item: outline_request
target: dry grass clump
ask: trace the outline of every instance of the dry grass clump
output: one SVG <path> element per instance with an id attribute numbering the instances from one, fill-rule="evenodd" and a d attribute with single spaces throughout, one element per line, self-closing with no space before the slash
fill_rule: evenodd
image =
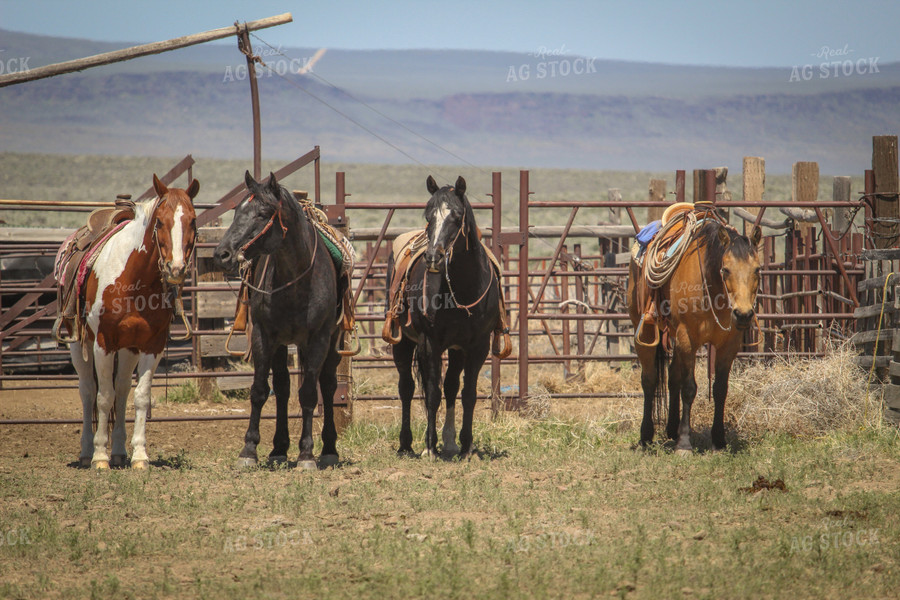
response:
<path id="1" fill-rule="evenodd" d="M 543 387 L 539 385 L 533 387 L 532 385 L 524 404 L 519 411 L 522 417 L 532 420 L 544 420 L 550 415 L 551 403 L 551 394 Z"/>
<path id="2" fill-rule="evenodd" d="M 567 378 L 561 366 L 557 365 L 540 367 L 534 371 L 534 377 L 537 384 L 551 394 L 564 393 L 630 393 L 640 389 L 640 369 L 629 363 L 610 363 L 595 361 L 586 363 L 583 369 Z M 576 364 L 573 360 L 573 370 Z"/>
<path id="3" fill-rule="evenodd" d="M 856 351 L 848 344 L 829 347 L 827 357 L 812 359 L 793 358 L 777 359 L 772 363 L 734 364 L 725 411 L 743 433 L 760 433 L 776 431 L 797 435 L 816 435 L 831 431 L 877 424 L 881 416 L 880 393 L 875 387 L 866 399 L 866 373 L 855 364 Z"/>

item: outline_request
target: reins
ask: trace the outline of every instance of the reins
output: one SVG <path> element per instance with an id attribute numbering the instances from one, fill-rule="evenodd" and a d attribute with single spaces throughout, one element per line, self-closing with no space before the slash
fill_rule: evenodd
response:
<path id="1" fill-rule="evenodd" d="M 255 286 L 250 283 L 250 278 L 245 275 L 246 278 L 245 283 L 249 289 L 267 295 L 272 295 L 290 287 L 302 279 L 310 272 L 314 265 L 318 246 L 318 233 L 314 231 L 314 246 L 312 256 L 309 264 L 305 270 L 298 276 L 294 279 L 272 290 L 266 290 Z M 270 255 L 267 255 L 260 278 L 261 283 L 269 266 Z M 251 270 L 247 268 L 246 273 L 249 274 Z"/>

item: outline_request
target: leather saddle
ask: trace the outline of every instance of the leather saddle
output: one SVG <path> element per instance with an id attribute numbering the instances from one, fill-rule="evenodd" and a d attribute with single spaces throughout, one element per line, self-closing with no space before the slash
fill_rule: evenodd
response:
<path id="1" fill-rule="evenodd" d="M 425 230 L 414 230 L 400 235 L 393 241 L 392 252 L 394 259 L 394 268 L 388 295 L 388 307 L 382 333 L 382 339 L 392 345 L 399 343 L 402 337 L 399 318 L 402 313 L 407 312 L 407 326 L 410 321 L 410 315 L 403 302 L 404 291 L 408 283 L 410 270 L 417 260 L 424 254 L 428 242 Z M 507 319 L 507 314 L 501 286 L 501 292 L 499 298 L 499 318 L 493 334 L 492 353 L 501 359 L 508 357 L 512 350 Z M 479 231 L 478 238 L 492 264 L 498 281 L 500 281 L 502 270 L 499 262 L 489 247 L 483 242 Z M 500 348 L 500 337 L 504 339 Z"/>
<path id="2" fill-rule="evenodd" d="M 99 251 L 115 230 L 135 217 L 135 206 L 129 194 L 118 195 L 114 207 L 97 209 L 90 214 L 85 225 L 80 228 L 65 241 L 57 254 L 54 271 L 57 281 L 58 315 L 53 327 L 52 335 L 59 343 L 68 343 L 80 340 L 83 327 L 83 284 L 86 279 L 87 263 Z M 66 336 L 61 330 L 64 323 L 70 333 Z"/>

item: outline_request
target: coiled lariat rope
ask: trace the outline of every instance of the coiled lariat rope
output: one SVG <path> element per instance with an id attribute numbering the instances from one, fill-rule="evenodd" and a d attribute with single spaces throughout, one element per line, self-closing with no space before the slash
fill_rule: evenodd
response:
<path id="1" fill-rule="evenodd" d="M 667 283 L 678 266 L 682 258 L 690 245 L 698 222 L 695 212 L 691 210 L 683 213 L 677 217 L 669 220 L 654 237 L 647 250 L 647 256 L 645 264 L 645 279 L 650 289 L 658 289 Z M 670 242 L 666 234 L 677 227 L 683 227 L 684 233 L 675 249 L 659 250 L 659 246 L 663 241 Z"/>

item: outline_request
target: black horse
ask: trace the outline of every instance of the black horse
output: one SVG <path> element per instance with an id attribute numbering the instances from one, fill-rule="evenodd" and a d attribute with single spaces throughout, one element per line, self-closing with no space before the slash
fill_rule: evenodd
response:
<path id="1" fill-rule="evenodd" d="M 336 268 L 327 249 L 301 207 L 288 190 L 278 184 L 273 173 L 266 184 L 259 184 L 246 172 L 245 181 L 250 194 L 236 207 L 234 219 L 215 251 L 215 260 L 219 266 L 229 270 L 252 263 L 253 275 L 250 291 L 250 314 L 252 322 L 251 349 L 254 367 L 254 377 L 251 389 L 251 414 L 244 447 L 239 456 L 238 467 L 257 465 L 260 413 L 269 395 L 268 375 L 271 371 L 276 400 L 276 427 L 270 461 L 285 462 L 290 444 L 287 416 L 290 383 L 287 362 L 287 344 L 296 344 L 303 375 L 299 396 L 302 410 L 302 428 L 298 468 L 315 469 L 312 432 L 313 412 L 317 403 L 317 381 L 320 386 L 324 409 L 321 464 L 325 465 L 337 463 L 336 432 L 333 417 L 333 397 L 337 387 L 336 369 L 340 360 L 337 348 L 340 333 L 338 322 L 340 298 Z"/>
<path id="2" fill-rule="evenodd" d="M 427 191 L 432 195 L 425 210 L 428 244 L 425 253 L 412 265 L 402 299 L 402 312 L 397 314 L 402 325 L 402 338 L 393 348 L 393 359 L 399 374 L 398 390 L 402 404 L 402 423 L 399 453 L 412 454 L 412 435 L 410 427 L 410 407 L 415 388 L 412 367 L 415 358 L 424 391 L 428 422 L 425 439 L 425 456 L 437 456 L 436 417 L 441 398 L 442 354 L 446 351 L 449 359 L 443 385 L 446 402 L 446 417 L 442 434 L 444 455 L 458 454 L 463 459 L 472 453 L 472 424 L 477 392 L 477 378 L 490 349 L 491 334 L 498 327 L 500 286 L 493 265 L 481 243 L 472 208 L 466 196 L 466 181 L 460 176 L 455 185 L 440 188 L 430 175 L 427 180 Z M 458 447 L 456 443 L 455 406 L 462 370 L 465 374 L 462 392 L 463 418 Z"/>

